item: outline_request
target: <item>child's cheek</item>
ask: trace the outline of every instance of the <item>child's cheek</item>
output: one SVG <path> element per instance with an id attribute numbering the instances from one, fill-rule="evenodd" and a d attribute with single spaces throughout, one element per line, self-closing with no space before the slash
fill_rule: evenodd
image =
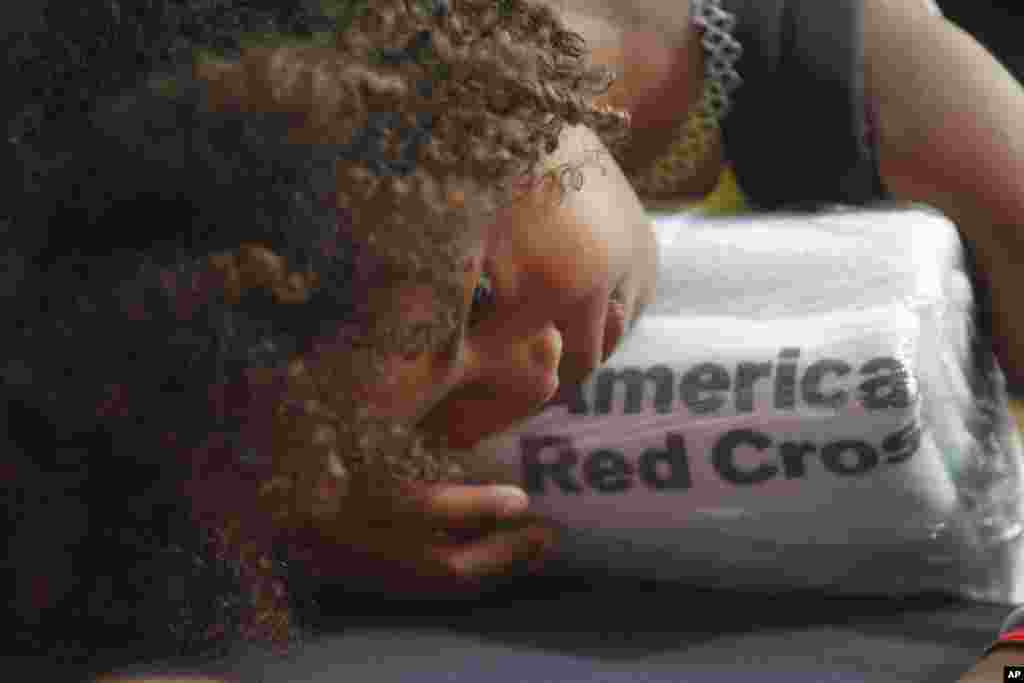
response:
<path id="1" fill-rule="evenodd" d="M 351 396 L 374 417 L 408 420 L 417 415 L 422 404 L 430 401 L 452 383 L 458 369 L 458 341 L 460 334 L 456 329 L 443 348 L 412 353 L 394 353 L 375 358 L 355 356 L 350 349 L 337 345 L 322 349 L 318 356 L 321 362 L 335 367 L 352 366 L 354 371 L 345 372 L 331 371 L 325 375 L 340 379 L 329 389 L 332 395 Z M 418 326 L 440 325 L 438 293 L 431 286 L 408 286 L 383 295 L 376 303 L 381 314 L 397 321 L 408 330 Z M 464 278 L 462 310 L 468 310 L 483 254 L 479 254 L 467 262 L 473 270 L 467 271 Z M 340 378 L 357 376 L 360 366 L 375 362 L 381 370 L 379 376 L 370 377 L 363 381 Z"/>

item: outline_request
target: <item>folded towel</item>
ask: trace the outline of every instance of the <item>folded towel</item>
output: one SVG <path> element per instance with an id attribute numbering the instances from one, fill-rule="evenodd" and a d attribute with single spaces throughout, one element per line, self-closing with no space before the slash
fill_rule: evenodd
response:
<path id="1" fill-rule="evenodd" d="M 480 454 L 516 468 L 537 512 L 559 520 L 566 528 L 565 561 L 727 587 L 826 587 L 843 592 L 892 593 L 940 590 L 1007 603 L 1024 599 L 1017 566 L 1022 547 L 1021 445 L 991 349 L 973 333 L 973 297 L 956 228 L 941 215 L 922 208 L 888 206 L 871 209 L 836 209 L 818 214 L 755 215 L 710 218 L 693 212 L 655 218 L 661 252 L 658 298 L 608 363 L 558 404 L 479 447 Z"/>

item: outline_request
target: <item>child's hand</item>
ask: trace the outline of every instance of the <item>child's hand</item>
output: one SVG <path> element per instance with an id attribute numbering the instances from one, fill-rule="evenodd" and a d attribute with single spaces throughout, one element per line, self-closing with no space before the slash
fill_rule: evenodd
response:
<path id="1" fill-rule="evenodd" d="M 509 486 L 442 484 L 407 486 L 402 497 L 362 495 L 346 502 L 343 518 L 331 529 L 325 529 L 301 542 L 300 554 L 312 573 L 325 582 L 340 583 L 356 588 L 405 594 L 450 596 L 454 593 L 472 594 L 486 587 L 488 581 L 537 570 L 553 546 L 556 537 L 553 527 L 527 512 L 528 499 L 522 490 Z"/>

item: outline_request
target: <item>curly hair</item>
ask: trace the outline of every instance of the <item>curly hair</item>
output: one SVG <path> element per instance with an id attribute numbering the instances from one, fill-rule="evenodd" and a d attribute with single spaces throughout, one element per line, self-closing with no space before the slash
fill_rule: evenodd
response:
<path id="1" fill-rule="evenodd" d="M 342 325 L 351 348 L 368 352 L 370 379 L 387 351 L 416 353 L 442 344 L 460 314 L 457 287 L 462 247 L 482 218 L 546 177 L 579 187 L 579 170 L 541 168 L 565 125 L 588 124 L 613 146 L 625 139 L 626 116 L 593 103 L 611 83 L 611 74 L 587 64 L 585 44 L 547 8 L 528 0 L 91 0 L 43 3 L 37 22 L 7 33 L 5 169 L 17 180 L 1 217 L 7 266 L 0 290 L 8 309 L 3 331 L 9 352 L 1 379 L 9 421 L 2 488 L 7 518 L 15 642 L 20 650 L 109 667 L 97 652 L 133 642 L 138 657 L 222 650 L 244 634 L 284 644 L 298 638 L 294 615 L 312 603 L 287 549 L 243 543 L 238 520 L 227 514 L 218 526 L 199 524 L 180 491 L 197 466 L 176 456 L 220 434 L 229 450 L 239 422 L 237 380 L 254 372 L 274 377 L 276 400 L 307 408 L 280 418 L 296 436 L 261 489 L 299 523 L 318 514 L 312 490 L 323 472 L 347 483 L 356 473 L 390 480 L 458 478 L 458 464 L 400 425 L 374 423 L 323 397 L 316 370 L 295 360 Z M 431 284 L 446 306 L 435 324 L 415 329 L 365 308 L 367 283 L 382 273 Z M 53 551 L 50 582 L 18 560 L 44 528 Z M 375 225 L 371 246 L 350 238 L 352 224 Z M 334 436 L 328 459 L 322 446 L 325 429 Z"/>

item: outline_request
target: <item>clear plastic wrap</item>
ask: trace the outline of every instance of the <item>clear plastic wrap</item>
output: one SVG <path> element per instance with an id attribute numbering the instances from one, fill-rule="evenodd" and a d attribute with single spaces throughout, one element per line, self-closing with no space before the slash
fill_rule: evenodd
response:
<path id="1" fill-rule="evenodd" d="M 535 511 L 564 525 L 562 560 L 570 567 L 601 567 L 609 571 L 732 588 L 823 588 L 845 593 L 900 594 L 937 590 L 993 602 L 1024 602 L 1020 570 L 1022 552 L 1021 441 L 1009 409 L 1004 380 L 988 345 L 975 329 L 973 295 L 958 231 L 944 216 L 924 208 L 895 206 L 872 209 L 834 209 L 824 213 L 713 218 L 690 214 L 655 218 L 661 251 L 658 298 L 608 363 L 563 401 L 478 447 L 477 457 L 497 460 L 513 470 L 531 495 Z"/>

